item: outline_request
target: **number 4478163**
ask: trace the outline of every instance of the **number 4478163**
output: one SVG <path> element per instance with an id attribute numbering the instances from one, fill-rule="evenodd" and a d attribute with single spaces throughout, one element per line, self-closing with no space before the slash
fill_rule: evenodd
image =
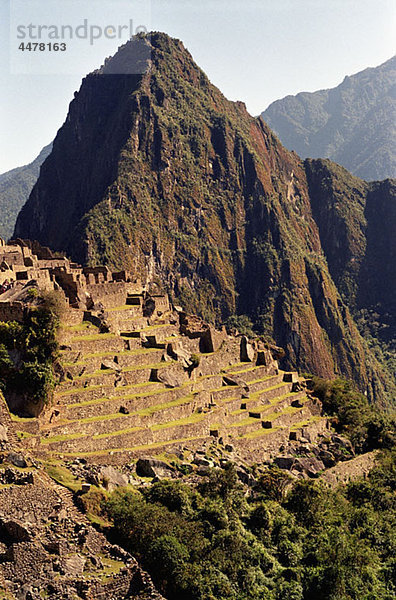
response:
<path id="1" fill-rule="evenodd" d="M 40 52 L 47 51 L 66 51 L 66 43 L 51 43 L 53 42 L 45 43 L 44 42 L 38 43 L 30 43 L 32 42 L 26 43 L 22 42 L 19 46 L 18 49 L 22 51 L 42 51 Z"/>

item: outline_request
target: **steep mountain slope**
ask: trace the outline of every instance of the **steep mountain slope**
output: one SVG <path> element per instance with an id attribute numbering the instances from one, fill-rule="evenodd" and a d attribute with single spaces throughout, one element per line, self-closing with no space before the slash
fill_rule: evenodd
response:
<path id="1" fill-rule="evenodd" d="M 38 177 L 41 165 L 50 153 L 52 148 L 52 143 L 43 148 L 34 161 L 27 165 L 13 169 L 0 175 L 0 237 L 6 239 L 10 238 L 13 232 L 17 216 L 20 210 L 28 198 L 33 187 Z"/>
<path id="2" fill-rule="evenodd" d="M 302 157 L 327 157 L 342 165 L 356 175 L 368 180 L 376 180 L 396 176 L 396 143 L 395 139 L 396 105 L 396 56 L 376 68 L 370 68 L 347 78 L 336 88 L 309 93 L 304 92 L 275 101 L 261 115 L 287 147 L 294 150 Z"/>
<path id="3" fill-rule="evenodd" d="M 378 357 L 388 368 L 390 377 L 396 382 L 396 303 L 395 299 L 396 281 L 396 181 L 388 179 L 382 182 L 367 183 L 353 176 L 342 167 L 328 160 L 316 160 L 306 159 L 305 164 L 313 215 L 319 228 L 320 236 L 331 274 L 343 299 L 352 311 L 364 336 L 375 350 Z"/>
<path id="4" fill-rule="evenodd" d="M 367 352 L 352 319 L 331 278 L 321 246 L 318 228 L 312 216 L 304 165 L 296 154 L 285 150 L 263 121 L 250 116 L 242 103 L 230 103 L 207 79 L 180 42 L 157 33 L 128 42 L 103 68 L 87 76 L 70 107 L 68 118 L 58 134 L 51 154 L 43 166 L 40 177 L 17 220 L 15 236 L 34 239 L 71 255 L 74 259 L 90 264 L 104 262 L 119 269 L 127 267 L 151 280 L 159 279 L 183 305 L 207 318 L 223 319 L 236 313 L 250 315 L 260 330 L 286 349 L 287 364 L 328 376 L 337 371 L 355 379 L 370 397 L 381 396 L 382 384 L 374 358 Z M 128 62 L 148 49 L 152 56 L 143 75 L 121 74 Z"/>

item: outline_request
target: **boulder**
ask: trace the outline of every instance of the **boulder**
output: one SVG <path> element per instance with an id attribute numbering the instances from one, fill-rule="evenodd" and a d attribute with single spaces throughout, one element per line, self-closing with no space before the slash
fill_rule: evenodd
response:
<path id="1" fill-rule="evenodd" d="M 18 521 L 11 519 L 0 518 L 0 527 L 10 542 L 15 543 L 30 541 L 32 537 L 32 535 L 27 525 Z"/>
<path id="2" fill-rule="evenodd" d="M 177 368 L 169 367 L 171 368 L 157 369 L 153 369 L 151 378 L 153 381 L 157 381 L 164 384 L 167 388 L 173 388 L 181 386 L 187 379 L 186 373 L 182 369 L 181 371 L 181 367 Z"/>
<path id="3" fill-rule="evenodd" d="M 252 476 L 241 469 L 236 469 L 236 474 L 239 480 L 246 485 L 253 487 L 255 484 L 255 480 Z"/>
<path id="4" fill-rule="evenodd" d="M 110 491 L 114 490 L 117 487 L 124 487 L 128 485 L 129 481 L 127 477 L 123 474 L 111 466 L 101 467 L 99 474 L 100 478 L 106 488 Z"/>
<path id="5" fill-rule="evenodd" d="M 334 455 L 329 451 L 325 450 L 321 450 L 319 454 L 319 457 L 323 462 L 326 468 L 330 468 L 336 464 L 336 461 Z"/>
<path id="6" fill-rule="evenodd" d="M 321 471 L 325 469 L 324 463 L 316 457 L 308 457 L 304 458 L 296 458 L 296 463 L 295 467 L 300 467 L 301 471 L 305 471 L 310 477 Z"/>
<path id="7" fill-rule="evenodd" d="M 164 462 L 156 459 L 148 458 L 139 458 L 136 465 L 136 472 L 138 476 L 145 477 L 170 477 L 174 470 L 174 469 Z"/>
<path id="8" fill-rule="evenodd" d="M 274 462 L 279 468 L 289 470 L 294 466 L 296 462 L 296 458 L 293 456 L 279 456 L 274 459 Z"/>
<path id="9" fill-rule="evenodd" d="M 110 359 L 104 359 L 101 364 L 101 368 L 102 370 L 106 369 L 110 369 L 119 372 L 121 371 L 121 368 L 119 364 L 114 361 Z"/>
<path id="10" fill-rule="evenodd" d="M 0 424 L 0 442 L 7 442 L 8 440 L 8 436 L 6 427 Z"/>
<path id="11" fill-rule="evenodd" d="M 75 555 L 64 558 L 62 562 L 63 571 L 66 576 L 71 577 L 77 577 L 82 575 L 85 567 L 86 559 L 76 553 Z"/>
<path id="12" fill-rule="evenodd" d="M 9 462 L 15 466 L 20 468 L 24 468 L 27 467 L 27 463 L 25 459 L 22 454 L 12 452 L 8 454 L 7 458 L 8 462 Z"/>
<path id="13" fill-rule="evenodd" d="M 183 345 L 179 342 L 170 342 L 167 346 L 167 352 L 169 356 L 178 361 L 182 364 L 184 368 L 190 368 L 193 363 L 191 359 L 191 353 L 183 347 Z"/>
<path id="14" fill-rule="evenodd" d="M 253 345 L 251 344 L 246 336 L 242 336 L 240 346 L 240 358 L 241 362 L 254 362 L 255 352 Z"/>

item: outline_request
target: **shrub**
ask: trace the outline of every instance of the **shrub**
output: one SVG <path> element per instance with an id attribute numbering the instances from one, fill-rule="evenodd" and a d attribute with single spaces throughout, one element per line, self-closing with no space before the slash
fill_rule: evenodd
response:
<path id="1" fill-rule="evenodd" d="M 55 384 L 53 369 L 53 363 L 56 357 L 58 348 L 56 336 L 62 310 L 62 300 L 58 294 L 54 293 L 39 295 L 37 288 L 31 288 L 37 305 L 29 308 L 22 323 L 13 321 L 9 322 L 0 322 L 0 384 L 5 394 L 18 394 L 36 403 L 40 401 L 48 402 Z"/>
<path id="2" fill-rule="evenodd" d="M 358 391 L 354 383 L 340 378 L 333 380 L 327 380 L 317 377 L 313 377 L 313 394 L 321 400 L 325 413 L 334 417 L 334 425 L 338 431 L 348 436 L 357 452 L 365 452 L 377 448 L 391 448 L 394 444 L 395 417 L 381 411 L 373 405 L 370 405 L 366 397 Z"/>
<path id="3" fill-rule="evenodd" d="M 150 573 L 158 589 L 170 600 L 318 600 L 389 600 L 394 597 L 393 562 L 395 463 L 393 455 L 387 450 L 367 479 L 335 490 L 307 481 L 297 481 L 284 501 L 265 499 L 259 486 L 242 492 L 246 503 L 238 501 L 240 491 L 230 465 L 222 476 L 217 468 L 198 486 L 188 486 L 179 482 L 161 482 L 142 488 L 141 492 L 117 491 L 110 495 L 105 505 L 113 523 L 112 536 L 134 554 Z"/>

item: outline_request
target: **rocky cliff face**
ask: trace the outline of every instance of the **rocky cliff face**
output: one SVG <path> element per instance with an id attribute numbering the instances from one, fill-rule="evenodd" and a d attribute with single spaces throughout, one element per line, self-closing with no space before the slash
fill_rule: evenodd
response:
<path id="1" fill-rule="evenodd" d="M 396 305 L 395 301 L 396 273 L 396 181 L 388 179 L 382 182 L 367 183 L 353 176 L 343 168 L 328 160 L 308 160 L 305 163 L 313 216 L 318 226 L 323 249 L 327 259 L 330 273 L 343 299 L 351 310 L 362 332 L 370 342 L 380 359 L 387 367 L 389 380 L 394 379 L 395 371 L 394 359 L 396 334 Z"/>
<path id="2" fill-rule="evenodd" d="M 287 147 L 296 151 L 301 157 L 328 157 L 347 168 L 357 176 L 370 180 L 376 180 L 396 176 L 396 154 L 395 131 L 396 103 L 395 77 L 396 72 L 396 56 L 376 68 L 370 68 L 347 78 L 336 88 L 309 93 L 304 92 L 275 101 L 261 114 Z"/>
<path id="3" fill-rule="evenodd" d="M 260 330 L 286 349 L 288 365 L 329 376 L 336 371 L 355 379 L 371 397 L 379 394 L 382 386 L 376 363 L 366 349 L 352 319 L 330 275 L 322 249 L 318 226 L 313 217 L 304 165 L 296 154 L 285 150 L 262 120 L 250 117 L 242 103 L 231 103 L 210 83 L 180 42 L 158 33 L 129 42 L 103 68 L 87 76 L 70 107 L 69 114 L 54 143 L 53 150 L 28 201 L 19 215 L 14 235 L 38 240 L 53 248 L 67 251 L 73 258 L 89 264 L 104 262 L 114 267 L 127 267 L 151 280 L 160 280 L 184 306 L 208 318 L 224 319 L 236 313 L 249 315 Z M 123 67 L 141 51 L 142 44 L 152 53 L 143 76 L 117 74 L 120 61 Z"/>

